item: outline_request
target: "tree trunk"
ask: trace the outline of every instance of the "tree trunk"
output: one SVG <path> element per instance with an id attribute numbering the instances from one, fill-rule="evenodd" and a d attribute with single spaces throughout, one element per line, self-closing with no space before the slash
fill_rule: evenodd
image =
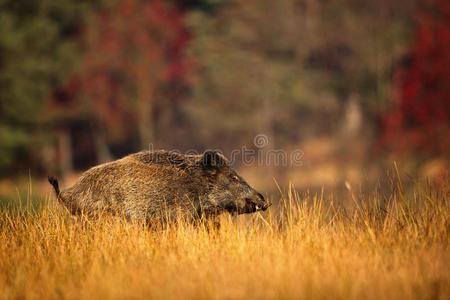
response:
<path id="1" fill-rule="evenodd" d="M 102 126 L 96 126 L 91 130 L 93 130 L 93 134 L 95 150 L 96 152 L 97 162 L 101 164 L 102 163 L 108 162 L 113 160 L 113 157 L 108 147 L 106 140 L 106 136 L 105 131 Z"/>
<path id="2" fill-rule="evenodd" d="M 61 176 L 64 177 L 69 173 L 73 172 L 73 163 L 72 146 L 70 133 L 67 129 L 58 130 L 57 135 L 59 154 L 59 167 Z"/>
<path id="3" fill-rule="evenodd" d="M 151 105 L 150 101 L 141 101 L 140 104 L 139 112 L 138 129 L 140 142 L 141 146 L 141 150 L 148 149 L 152 148 L 152 144 L 154 141 L 154 133 L 152 123 L 152 112 Z"/>

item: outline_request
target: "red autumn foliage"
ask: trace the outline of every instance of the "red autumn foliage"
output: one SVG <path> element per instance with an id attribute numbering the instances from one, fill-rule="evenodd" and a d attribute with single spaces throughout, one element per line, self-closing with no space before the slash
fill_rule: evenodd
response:
<path id="1" fill-rule="evenodd" d="M 450 116 L 450 2 L 445 0 L 428 1 L 417 19 L 418 24 L 406 67 L 397 72 L 396 77 L 395 97 L 396 101 L 394 110 L 383 118 L 382 143 L 393 151 L 403 155 L 415 154 L 424 157 L 447 155 L 450 144 L 450 128 L 449 124 Z"/>
<path id="2" fill-rule="evenodd" d="M 190 35 L 184 23 L 184 14 L 172 1 L 157 0 L 153 1 L 123 0 L 110 9 L 100 12 L 93 22 L 85 27 L 81 34 L 82 55 L 80 65 L 77 72 L 68 78 L 65 84 L 55 92 L 52 101 L 53 111 L 62 109 L 63 118 L 87 120 L 97 126 L 107 129 L 108 136 L 113 137 L 122 136 L 126 131 L 135 130 L 140 122 L 152 120 L 153 108 L 160 99 L 175 98 L 169 93 L 180 86 L 188 85 L 192 65 L 184 55 L 184 51 L 190 39 Z"/>

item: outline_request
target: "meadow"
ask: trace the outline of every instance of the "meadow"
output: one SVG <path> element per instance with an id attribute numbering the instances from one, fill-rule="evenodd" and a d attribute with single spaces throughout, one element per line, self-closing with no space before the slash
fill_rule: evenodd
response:
<path id="1" fill-rule="evenodd" d="M 72 217 L 50 197 L 37 206 L 30 205 L 33 197 L 31 191 L 24 205 L 10 205 L 0 211 L 0 299 L 182 299 L 186 298 L 195 299 L 450 299 L 450 253 L 448 245 L 450 226 L 449 186 L 436 186 L 428 182 L 413 182 L 407 185 L 394 177 L 388 191 L 359 192 L 347 185 L 349 201 L 345 201 L 326 191 L 318 193 L 297 192 L 291 185 L 281 192 L 278 203 L 263 213 L 237 217 L 222 216 L 220 229 L 212 230 L 205 224 L 195 225 L 182 222 L 151 230 L 144 224 L 132 223 L 118 217 L 87 218 L 83 216 Z"/>

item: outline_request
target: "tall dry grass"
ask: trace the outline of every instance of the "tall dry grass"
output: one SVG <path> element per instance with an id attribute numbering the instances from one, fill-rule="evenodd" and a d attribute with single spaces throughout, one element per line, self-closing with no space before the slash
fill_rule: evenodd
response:
<path id="1" fill-rule="evenodd" d="M 265 213 L 236 219 L 224 215 L 219 231 L 210 230 L 205 226 L 182 223 L 155 230 L 117 218 L 106 217 L 93 220 L 81 217 L 73 218 L 50 201 L 38 209 L 24 207 L 6 209 L 0 212 L 0 294 L 2 299 L 51 299 L 55 298 L 78 299 L 196 298 L 233 299 L 283 298 L 308 299 L 450 299 L 450 253 L 448 247 L 450 205 L 448 199 L 448 186 L 435 189 L 419 184 L 407 191 L 398 180 L 392 183 L 392 190 L 387 197 L 379 194 L 359 195 L 350 191 L 353 205 L 345 205 L 331 196 L 298 194 L 291 188 L 281 197 L 280 205 Z"/>

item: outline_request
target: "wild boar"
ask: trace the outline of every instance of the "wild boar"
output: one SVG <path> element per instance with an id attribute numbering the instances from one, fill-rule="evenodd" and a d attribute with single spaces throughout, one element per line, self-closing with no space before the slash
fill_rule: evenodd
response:
<path id="1" fill-rule="evenodd" d="M 237 214 L 250 213 L 266 209 L 271 205 L 261 194 L 252 188 L 230 165 L 229 161 L 221 154 L 216 151 L 207 151 L 201 155 L 185 155 L 175 152 L 161 150 L 157 151 L 144 151 L 129 155 L 118 160 L 96 166 L 84 172 L 75 185 L 60 192 L 57 179 L 49 176 L 49 181 L 54 187 L 58 200 L 63 204 L 74 214 L 81 213 L 89 215 L 93 215 L 101 213 L 122 214 L 129 219 L 149 222 L 179 218 L 180 216 L 191 219 L 212 218 L 226 211 Z"/>

